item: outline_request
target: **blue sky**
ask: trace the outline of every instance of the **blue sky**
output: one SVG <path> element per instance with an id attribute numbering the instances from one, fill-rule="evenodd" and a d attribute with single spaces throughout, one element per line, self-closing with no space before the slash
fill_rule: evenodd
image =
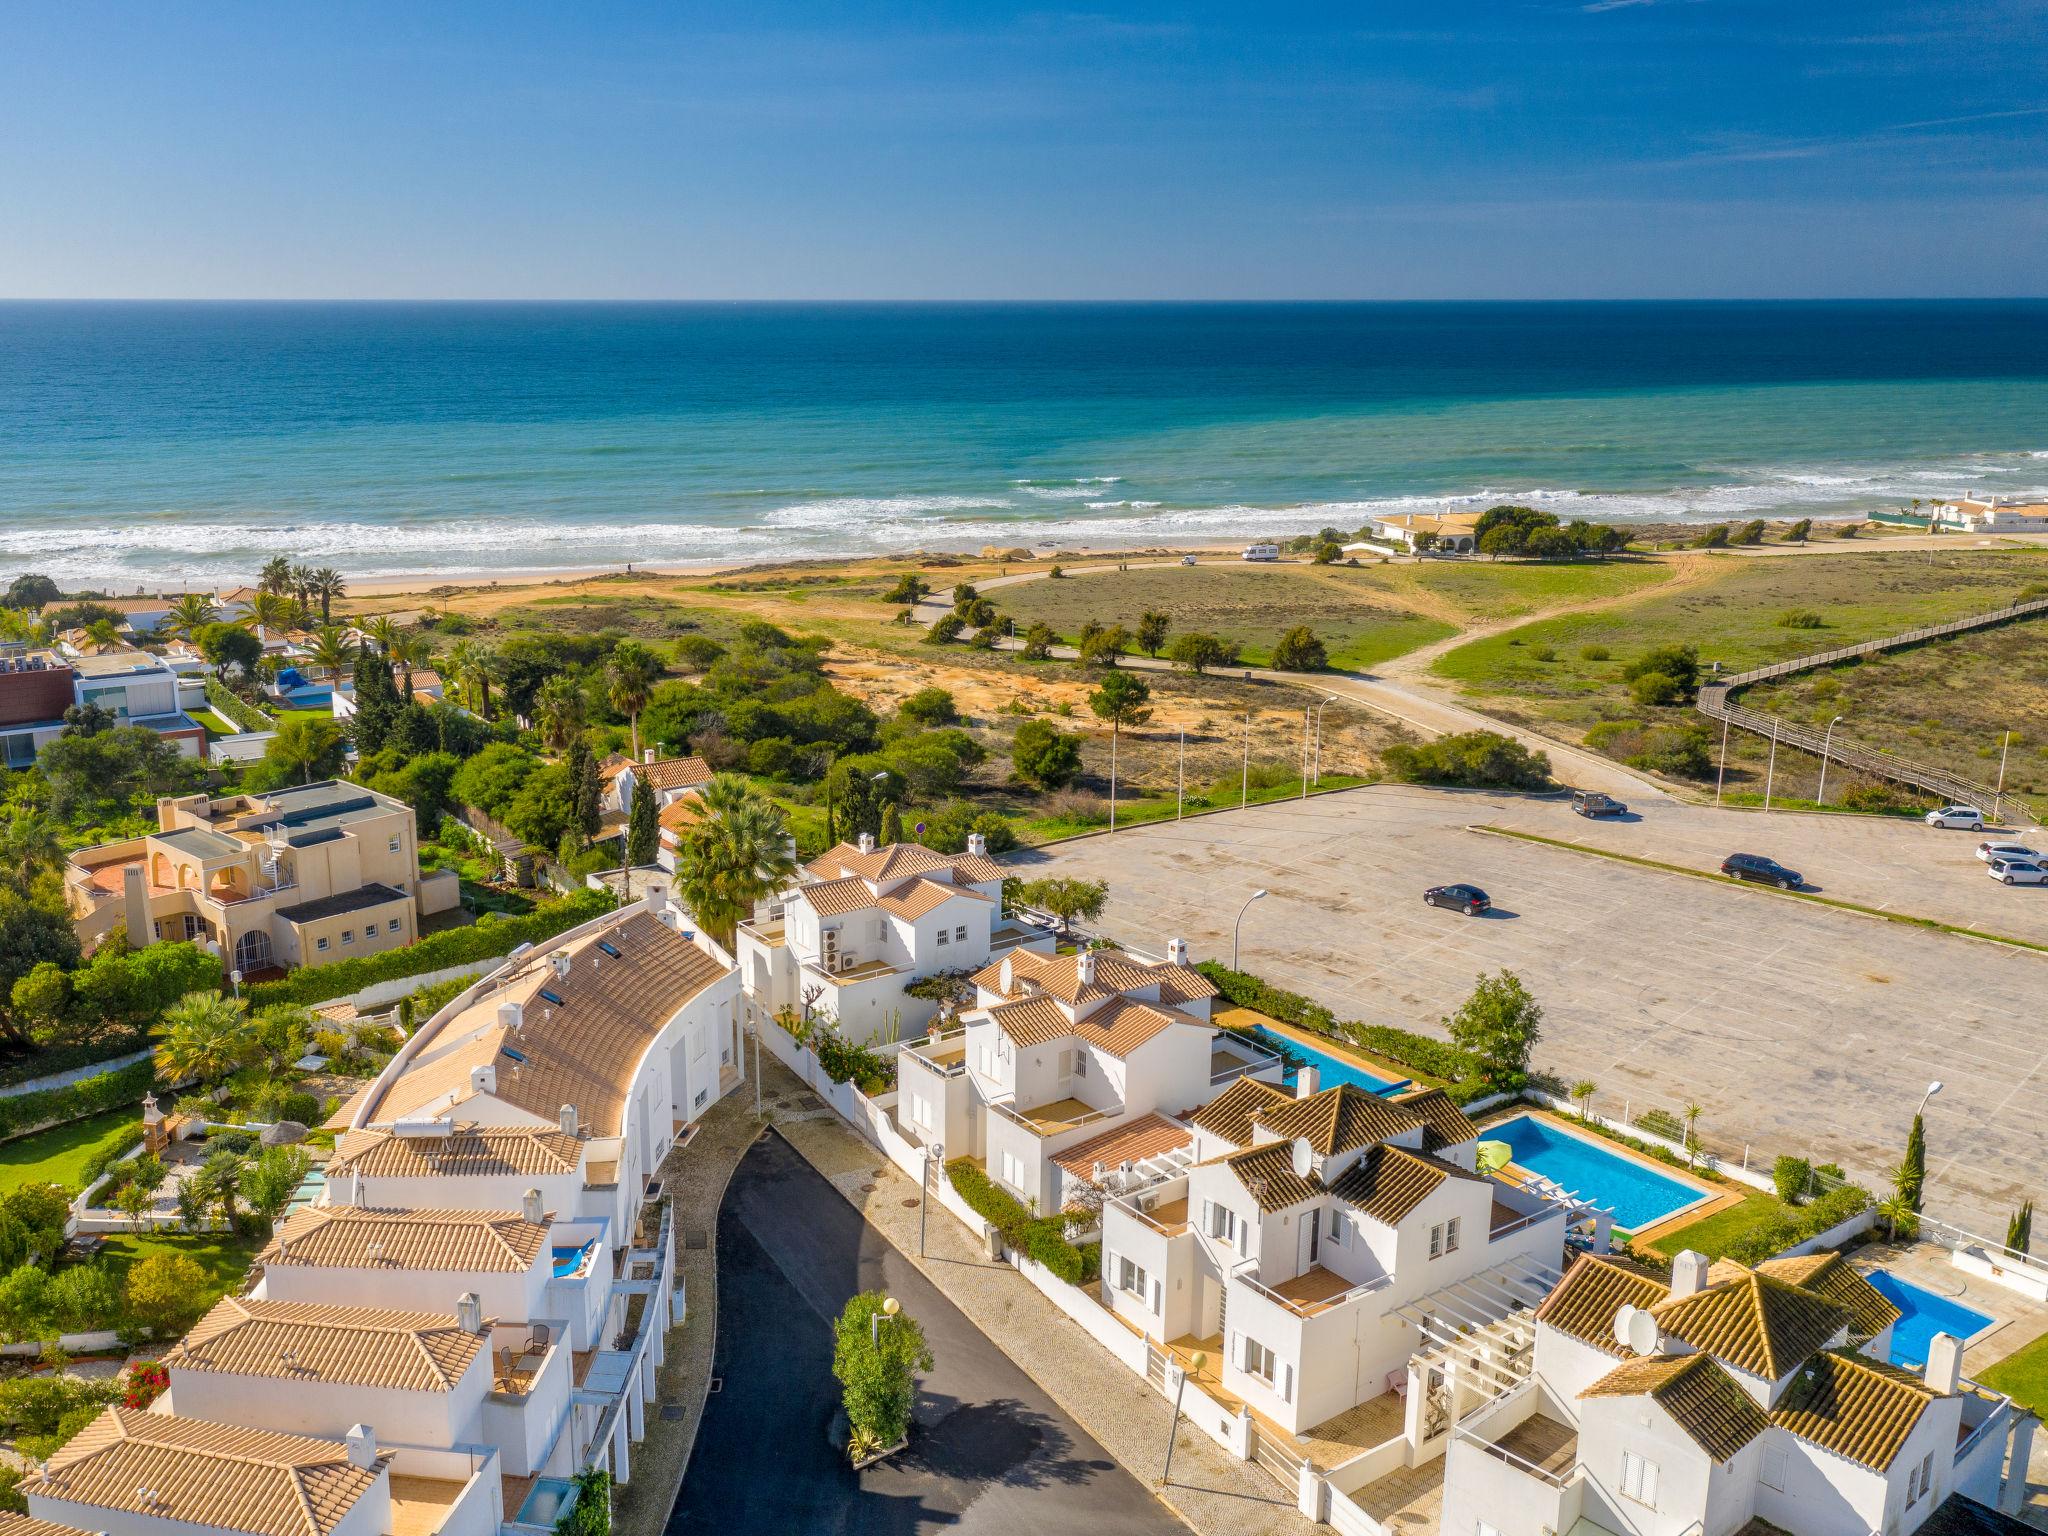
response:
<path id="1" fill-rule="evenodd" d="M 0 295 L 19 297 L 463 297 L 1332 298 L 1999 295 L 2048 293 L 2048 1 L 1422 0 L 1064 10 L 931 3 L 741 4 L 104 4 L 75 0 L 0 15 Z"/>

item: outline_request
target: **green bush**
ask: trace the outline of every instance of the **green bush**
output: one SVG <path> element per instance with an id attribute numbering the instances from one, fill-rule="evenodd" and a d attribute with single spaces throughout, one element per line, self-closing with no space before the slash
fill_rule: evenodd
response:
<path id="1" fill-rule="evenodd" d="M 80 1189 L 100 1178 L 107 1168 L 143 1141 L 143 1131 L 138 1116 L 137 1120 L 114 1127 L 102 1137 L 81 1167 L 80 1176 Z"/>
<path id="2" fill-rule="evenodd" d="M 1859 1186 L 1845 1185 L 1801 1207 L 1782 1212 L 1736 1236 L 1725 1248 L 1725 1257 L 1753 1266 L 1816 1236 L 1871 1206 L 1871 1195 Z"/>
<path id="3" fill-rule="evenodd" d="M 1551 786 L 1548 754 L 1531 750 L 1513 738 L 1483 730 L 1446 736 L 1422 745 L 1396 744 L 1384 750 L 1381 758 L 1390 776 L 1398 781 L 1460 787 L 1542 789 Z"/>
<path id="4" fill-rule="evenodd" d="M 1791 1205 L 1796 1205 L 1812 1181 L 1812 1168 L 1806 1159 L 1783 1154 L 1776 1158 L 1773 1167 L 1773 1183 L 1779 1198 Z"/>
<path id="5" fill-rule="evenodd" d="M 205 680 L 204 691 L 209 705 L 243 731 L 262 732 L 274 730 L 277 723 L 234 693 L 215 677 L 208 675 Z"/>
<path id="6" fill-rule="evenodd" d="M 1035 1217 L 1022 1202 L 990 1180 L 982 1168 L 966 1157 L 946 1163 L 948 1178 L 965 1203 L 997 1229 L 1009 1247 L 1028 1256 L 1070 1284 L 1082 1284 L 1100 1275 L 1100 1244 L 1075 1245 L 1065 1238 L 1066 1220 L 1063 1216 Z"/>
<path id="7" fill-rule="evenodd" d="M 311 1005 L 346 996 L 374 984 L 504 955 L 523 942 L 541 943 L 609 911 L 616 902 L 611 892 L 584 890 L 540 906 L 521 916 L 489 920 L 431 935 L 408 947 L 294 971 L 281 980 L 243 988 L 252 1010 L 280 1003 Z"/>
<path id="8" fill-rule="evenodd" d="M 1818 612 L 1810 609 L 1787 609 L 1778 616 L 1777 622 L 1781 627 L 1812 630 L 1825 627 L 1824 617 Z"/>
<path id="9" fill-rule="evenodd" d="M 0 1099 L 0 1141 L 51 1125 L 63 1123 L 139 1102 L 155 1085 L 154 1063 L 145 1060 L 62 1087 Z"/>
<path id="10" fill-rule="evenodd" d="M 1673 1141 L 1683 1142 L 1685 1133 L 1683 1124 L 1677 1116 L 1665 1110 L 1652 1108 L 1639 1115 L 1635 1122 L 1640 1129 Z"/>
<path id="11" fill-rule="evenodd" d="M 1611 655 L 1610 649 L 1603 645 L 1588 645 L 1581 647 L 1578 654 L 1582 660 L 1599 662 L 1608 660 Z"/>

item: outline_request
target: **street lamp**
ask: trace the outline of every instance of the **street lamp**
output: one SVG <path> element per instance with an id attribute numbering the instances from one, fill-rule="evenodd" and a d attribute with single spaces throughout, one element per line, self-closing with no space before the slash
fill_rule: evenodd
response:
<path id="1" fill-rule="evenodd" d="M 1825 735 L 1823 749 L 1817 802 L 1825 806 L 1825 783 L 1829 759 L 1828 755 L 1833 727 L 1841 722 L 1842 716 L 1838 715 L 1830 721 Z"/>
<path id="2" fill-rule="evenodd" d="M 1171 1465 L 1186 1382 L 1189 1375 L 1199 1373 L 1207 1364 L 1206 1352 L 1197 1351 L 1191 1355 L 1176 1387 L 1174 1412 L 1169 1432 L 1169 1441 L 1161 1481 L 1163 1485 L 1169 1481 Z"/>
<path id="3" fill-rule="evenodd" d="M 1232 971 L 1238 969 L 1238 958 L 1239 948 L 1238 937 L 1243 919 L 1251 904 L 1267 896 L 1268 892 L 1262 888 L 1253 892 L 1240 909 L 1233 927 Z"/>
<path id="4" fill-rule="evenodd" d="M 1941 1080 L 1935 1080 L 1929 1084 L 1915 1112 L 1915 1120 L 1921 1117 L 1929 1100 L 1941 1092 L 1944 1085 Z"/>
<path id="5" fill-rule="evenodd" d="M 879 1312 L 871 1314 L 871 1343 L 874 1347 L 879 1348 L 879 1325 L 884 1315 L 892 1319 L 896 1317 L 900 1311 L 900 1303 L 891 1295 L 885 1299 Z"/>

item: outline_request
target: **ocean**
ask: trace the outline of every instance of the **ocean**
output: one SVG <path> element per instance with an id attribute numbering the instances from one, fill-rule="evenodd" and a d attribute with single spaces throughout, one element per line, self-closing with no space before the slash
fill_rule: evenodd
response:
<path id="1" fill-rule="evenodd" d="M 110 589 L 248 578 L 273 553 L 366 579 L 936 549 L 1242 539 L 1359 523 L 1380 510 L 1532 501 L 1568 517 L 1658 521 L 1853 514 L 1961 492 L 2048 495 L 2048 301 L 1722 304 L 811 305 L 807 304 L 0 304 L 0 575 L 28 569 Z"/>

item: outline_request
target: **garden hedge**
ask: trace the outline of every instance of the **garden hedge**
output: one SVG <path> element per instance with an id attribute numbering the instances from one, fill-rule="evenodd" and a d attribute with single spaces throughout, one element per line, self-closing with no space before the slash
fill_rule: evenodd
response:
<path id="1" fill-rule="evenodd" d="M 1444 1082 L 1446 1095 L 1461 1106 L 1496 1090 L 1477 1061 L 1448 1043 L 1399 1027 L 1338 1020 L 1330 1010 L 1297 993 L 1275 987 L 1250 974 L 1204 960 L 1194 967 L 1213 982 L 1228 1002 L 1337 1041 L 1353 1043 L 1416 1073 Z"/>
<path id="2" fill-rule="evenodd" d="M 1723 1256 L 1753 1266 L 1822 1233 L 1868 1208 L 1873 1203 L 1870 1193 L 1857 1185 L 1844 1185 L 1774 1219 L 1760 1222 L 1728 1243 Z"/>
<path id="3" fill-rule="evenodd" d="M 1075 1245 L 1065 1238 L 1066 1219 L 1060 1216 L 1034 1217 L 1023 1203 L 994 1183 L 980 1166 L 964 1156 L 944 1165 L 951 1184 L 970 1208 L 994 1225 L 1010 1247 L 1027 1255 L 1069 1284 L 1083 1284 L 1099 1276 L 1100 1258 L 1099 1244 Z"/>
<path id="4" fill-rule="evenodd" d="M 0 1141 L 56 1124 L 63 1123 L 139 1102 L 155 1085 L 154 1061 L 145 1060 L 62 1087 L 0 1099 Z"/>
<path id="5" fill-rule="evenodd" d="M 408 947 L 293 971 L 283 979 L 243 988 L 252 1009 L 279 1004 L 313 1005 L 355 993 L 372 985 L 504 955 L 523 942 L 539 943 L 610 911 L 616 900 L 610 891 L 584 890 L 545 904 L 522 916 L 484 919 L 473 925 L 432 934 Z"/>
<path id="6" fill-rule="evenodd" d="M 216 678 L 210 675 L 205 680 L 205 695 L 210 706 L 245 732 L 266 732 L 276 729 L 276 722 L 237 695 Z"/>

